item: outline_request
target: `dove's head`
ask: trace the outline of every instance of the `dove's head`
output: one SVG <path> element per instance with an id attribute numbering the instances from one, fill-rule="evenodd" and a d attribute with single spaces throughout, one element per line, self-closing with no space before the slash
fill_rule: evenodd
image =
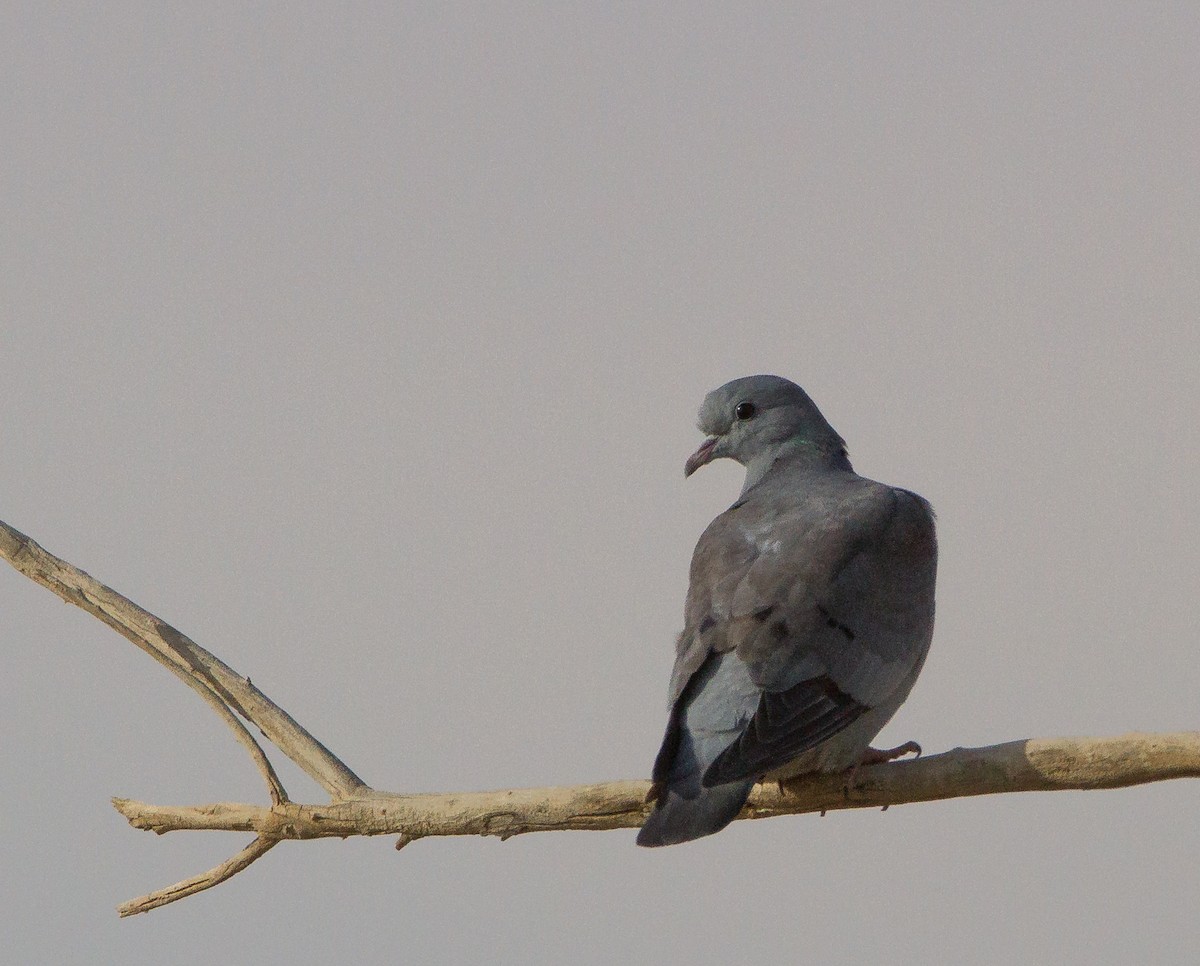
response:
<path id="1" fill-rule="evenodd" d="M 707 394 L 699 411 L 698 428 L 709 437 L 686 462 L 684 475 L 689 476 L 700 467 L 718 458 L 730 458 L 748 467 L 759 466 L 762 472 L 780 455 L 788 451 L 806 449 L 825 460 L 845 460 L 844 442 L 832 428 L 805 392 L 789 380 L 774 375 L 756 375 L 733 380 Z"/>

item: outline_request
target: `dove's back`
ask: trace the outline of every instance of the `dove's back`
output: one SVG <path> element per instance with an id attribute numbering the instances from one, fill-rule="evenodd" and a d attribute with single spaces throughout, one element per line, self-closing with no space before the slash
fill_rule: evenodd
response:
<path id="1" fill-rule="evenodd" d="M 915 494 L 856 476 L 846 462 L 833 466 L 781 459 L 727 511 L 716 518 L 701 537 L 693 558 L 687 608 L 671 684 L 669 721 L 653 774 L 656 806 L 638 836 L 639 845 L 673 845 L 721 830 L 737 816 L 755 781 L 807 772 L 844 770 L 858 763 L 876 735 L 907 696 L 922 665 L 932 636 L 937 547 L 930 505 Z"/>

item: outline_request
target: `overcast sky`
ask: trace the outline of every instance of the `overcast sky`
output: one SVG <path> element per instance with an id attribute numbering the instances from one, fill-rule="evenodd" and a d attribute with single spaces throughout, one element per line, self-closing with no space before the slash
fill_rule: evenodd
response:
<path id="1" fill-rule="evenodd" d="M 922 492 L 938 509 L 942 552 L 935 640 L 921 680 L 880 741 L 919 740 L 928 752 L 1026 737 L 1200 728 L 1197 476 L 1200 472 L 1200 9 L 1194 4 L 6 4 L 1 15 L 0 518 L 179 627 L 258 684 L 372 784 L 396 791 L 465 790 L 647 777 L 662 732 L 666 687 L 694 540 L 741 486 L 731 462 L 682 478 L 702 394 L 732 377 L 772 371 L 800 382 L 847 441 L 860 473 Z M 112 794 L 169 804 L 267 800 L 247 756 L 194 694 L 97 621 L 7 569 L 0 571 L 0 718 L 5 766 L 0 821 L 0 932 L 11 963 L 734 963 L 1192 963 L 1200 940 L 1200 790 L 1187 781 L 1121 791 L 1008 796 L 749 823 L 678 849 L 637 850 L 631 831 L 421 841 L 396 854 L 389 839 L 286 843 L 220 888 L 123 922 L 115 905 L 210 867 L 245 845 L 247 835 L 134 832 L 108 804 Z M 285 761 L 280 770 L 297 800 L 323 800 Z"/>

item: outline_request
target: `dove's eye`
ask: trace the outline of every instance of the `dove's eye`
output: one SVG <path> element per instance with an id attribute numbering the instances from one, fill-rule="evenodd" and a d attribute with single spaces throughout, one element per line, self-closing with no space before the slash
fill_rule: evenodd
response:
<path id="1" fill-rule="evenodd" d="M 734 414 L 740 420 L 747 420 L 751 418 L 756 414 L 757 410 L 756 406 L 752 402 L 746 401 L 742 401 L 735 407 Z"/>

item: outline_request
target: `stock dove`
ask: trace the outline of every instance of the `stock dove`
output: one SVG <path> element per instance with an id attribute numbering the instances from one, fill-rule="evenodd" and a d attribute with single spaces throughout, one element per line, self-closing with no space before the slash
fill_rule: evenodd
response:
<path id="1" fill-rule="evenodd" d="M 685 463 L 685 476 L 714 459 L 728 457 L 746 466 L 746 481 L 739 499 L 708 526 L 694 550 L 682 633 L 669 689 L 669 721 L 653 770 L 652 811 L 636 839 L 643 847 L 677 844 L 719 831 L 736 817 L 757 780 L 784 780 L 810 771 L 837 772 L 919 751 L 915 742 L 881 752 L 868 746 L 907 696 L 924 662 L 933 630 L 936 541 L 932 509 L 921 496 L 855 475 L 842 441 L 800 386 L 778 376 L 760 375 L 734 380 L 706 395 L 697 425 L 709 437 Z"/>

